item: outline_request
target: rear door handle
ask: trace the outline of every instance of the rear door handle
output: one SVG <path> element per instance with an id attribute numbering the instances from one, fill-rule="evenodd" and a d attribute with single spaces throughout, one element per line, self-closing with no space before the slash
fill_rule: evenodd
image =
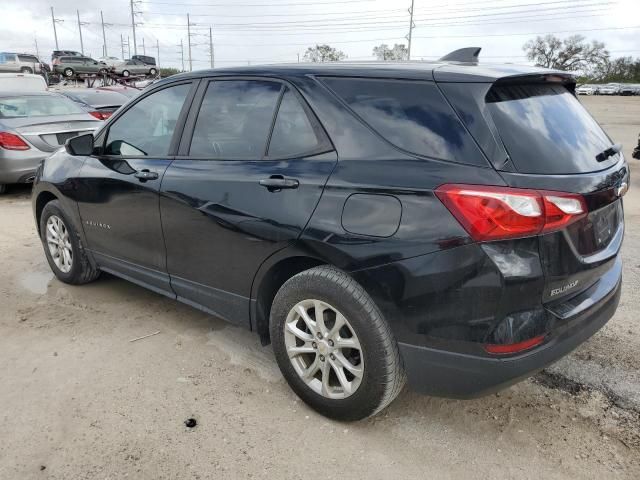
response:
<path id="1" fill-rule="evenodd" d="M 135 172 L 134 175 L 138 179 L 143 182 L 149 180 L 155 180 L 159 178 L 159 176 L 157 172 L 150 171 L 146 169 L 143 169 L 143 170 Z"/>
<path id="2" fill-rule="evenodd" d="M 280 175 L 273 175 L 269 178 L 260 180 L 259 183 L 262 186 L 267 188 L 271 192 L 278 191 L 284 189 L 297 189 L 299 186 L 299 181 L 295 179 L 287 178 Z"/>

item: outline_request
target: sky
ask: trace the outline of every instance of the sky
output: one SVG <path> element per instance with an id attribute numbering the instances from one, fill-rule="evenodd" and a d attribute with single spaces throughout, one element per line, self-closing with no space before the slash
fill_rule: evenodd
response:
<path id="1" fill-rule="evenodd" d="M 209 31 L 211 27 L 216 67 L 301 61 L 307 47 L 325 43 L 342 50 L 350 60 L 371 60 L 374 46 L 381 44 L 407 43 L 406 37 L 409 32 L 411 0 L 147 0 L 134 2 L 137 52 L 159 57 L 161 66 L 182 68 L 181 40 L 183 44 L 185 69 L 189 69 L 188 39 L 191 39 L 192 70 L 210 67 Z M 412 59 L 432 60 L 458 48 L 472 46 L 482 47 L 481 61 L 494 62 L 528 63 L 521 48 L 525 42 L 541 34 L 554 33 L 561 38 L 580 33 L 589 40 L 603 41 L 613 56 L 640 56 L 640 0 L 451 0 L 414 0 L 414 23 L 411 52 Z M 85 54 L 97 58 L 103 56 L 103 41 L 100 12 L 104 16 L 107 54 L 122 58 L 121 34 L 125 44 L 125 58 L 134 53 L 130 0 L 2 0 L 3 27 L 0 31 L 0 51 L 37 52 L 47 62 L 55 45 L 51 11 L 53 6 L 60 49 L 80 50 L 77 10 L 79 10 Z M 191 38 L 187 31 L 187 13 L 191 19 Z"/>

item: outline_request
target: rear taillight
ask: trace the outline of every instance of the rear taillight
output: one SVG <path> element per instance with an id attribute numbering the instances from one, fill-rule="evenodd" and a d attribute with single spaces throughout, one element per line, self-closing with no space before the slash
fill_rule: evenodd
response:
<path id="1" fill-rule="evenodd" d="M 7 150 L 27 150 L 31 148 L 22 138 L 17 135 L 7 132 L 0 132 L 0 148 Z"/>
<path id="2" fill-rule="evenodd" d="M 494 355 L 506 355 L 520 353 L 531 349 L 543 343 L 545 339 L 545 335 L 540 335 L 521 342 L 509 344 L 488 344 L 484 346 L 485 351 Z"/>
<path id="3" fill-rule="evenodd" d="M 91 115 L 100 120 L 105 120 L 109 118 L 112 114 L 112 112 L 105 112 L 95 111 L 91 111 L 90 114 Z"/>
<path id="4" fill-rule="evenodd" d="M 475 241 L 487 241 L 530 236 L 561 229 L 583 217 L 587 211 L 586 204 L 582 196 L 575 194 L 504 187 L 450 184 L 438 187 L 435 192 L 438 197 Z"/>

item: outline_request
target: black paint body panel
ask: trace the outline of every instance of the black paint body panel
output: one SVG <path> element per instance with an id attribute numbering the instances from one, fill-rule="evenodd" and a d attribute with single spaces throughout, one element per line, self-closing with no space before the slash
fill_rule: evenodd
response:
<path id="1" fill-rule="evenodd" d="M 47 199 L 58 198 L 90 254 L 90 260 L 103 269 L 259 333 L 266 339 L 272 290 L 285 273 L 327 263 L 352 274 L 382 310 L 399 344 L 411 386 L 423 392 L 451 396 L 473 396 L 516 381 L 569 351 L 601 327 L 614 313 L 620 290 L 619 248 L 623 232 L 622 222 L 603 249 L 575 254 L 576 239 L 567 230 L 529 238 L 476 244 L 433 192 L 440 185 L 454 183 L 554 190 L 584 194 L 596 213 L 617 202 L 620 216 L 623 204 L 611 193 L 629 177 L 625 160 L 603 171 L 578 175 L 526 175 L 515 172 L 497 135 L 484 120 L 481 103 L 476 98 L 500 77 L 541 72 L 535 68 L 488 67 L 436 64 L 429 67 L 386 64 L 368 67 L 343 65 L 274 67 L 204 71 L 172 77 L 145 91 L 144 97 L 175 82 L 194 81 L 189 105 L 181 117 L 167 158 L 131 158 L 118 162 L 98 157 L 73 157 L 61 150 L 48 158 L 38 172 L 32 195 L 36 218 Z M 250 160 L 211 160 L 186 156 L 198 99 L 211 77 L 271 78 L 296 90 L 326 133 L 329 151 L 297 158 Z M 314 76 L 364 76 L 426 81 L 441 80 L 436 84 L 478 148 L 473 162 L 460 163 L 410 154 L 393 146 L 356 115 Z M 482 347 L 487 342 L 517 342 L 534 332 L 543 332 L 550 340 L 532 352 L 508 359 L 490 357 Z M 297 188 L 270 191 L 259 182 L 274 175 L 299 180 Z M 581 286 L 551 297 L 550 288 L 570 282 L 577 274 Z M 158 180 L 142 181 L 131 173 L 146 169 L 158 172 Z M 594 213 L 575 229 L 603 224 L 604 215 Z M 507 320 L 522 329 L 505 333 L 501 326 Z M 120 110 L 102 131 L 122 114 Z"/>

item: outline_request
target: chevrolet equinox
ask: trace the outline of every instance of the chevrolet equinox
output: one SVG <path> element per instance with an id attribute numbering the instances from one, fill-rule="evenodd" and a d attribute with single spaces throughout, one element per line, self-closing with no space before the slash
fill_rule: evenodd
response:
<path id="1" fill-rule="evenodd" d="M 48 263 L 62 283 L 85 284 L 108 272 L 258 333 L 264 345 L 271 343 L 282 374 L 298 396 L 321 414 L 340 420 L 358 420 L 378 412 L 393 400 L 405 384 L 424 394 L 462 398 L 482 395 L 517 382 L 563 356 L 600 329 L 615 313 L 621 290 L 622 196 L 628 187 L 629 169 L 620 150 L 575 98 L 575 79 L 567 73 L 526 66 L 478 64 L 478 49 L 462 49 L 434 63 L 364 63 L 304 64 L 205 70 L 165 78 L 115 113 L 97 132 L 72 138 L 38 168 L 33 191 L 34 213 Z"/>

